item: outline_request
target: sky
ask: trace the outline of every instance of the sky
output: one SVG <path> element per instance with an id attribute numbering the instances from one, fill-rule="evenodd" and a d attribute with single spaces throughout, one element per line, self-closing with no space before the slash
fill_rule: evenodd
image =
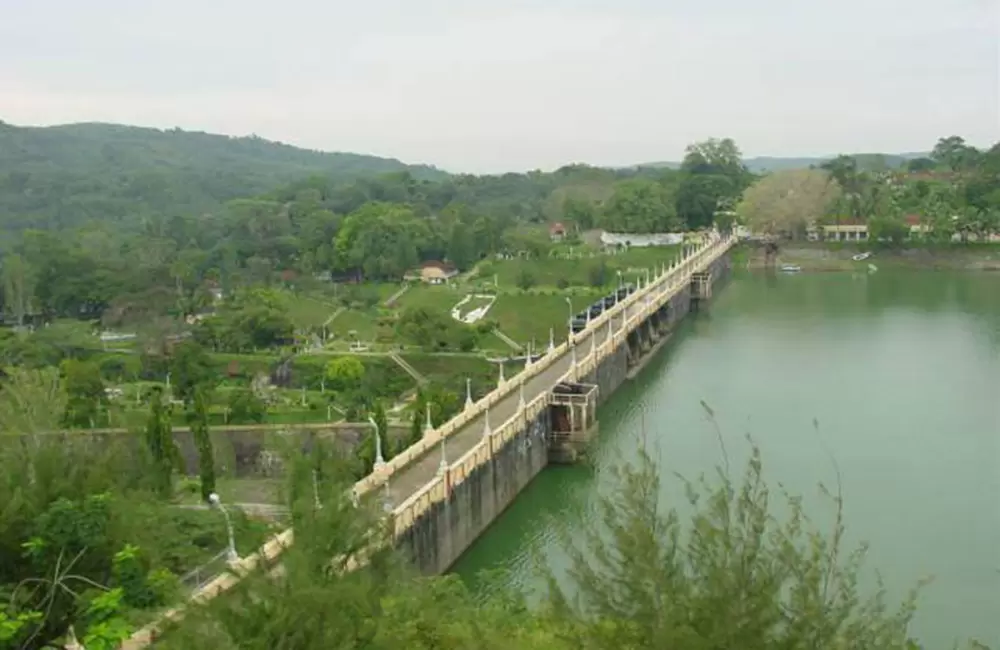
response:
<path id="1" fill-rule="evenodd" d="M 97 121 L 264 137 L 314 149 L 368 153 L 435 165 L 449 171 L 478 173 L 548 169 L 575 162 L 609 166 L 681 159 L 686 144 L 712 137 L 732 137 L 746 155 L 800 156 L 853 152 L 928 151 L 940 136 L 956 134 L 981 147 L 1000 140 L 1000 0 L 491 0 L 0 0 L 0 119 L 20 126 Z"/>

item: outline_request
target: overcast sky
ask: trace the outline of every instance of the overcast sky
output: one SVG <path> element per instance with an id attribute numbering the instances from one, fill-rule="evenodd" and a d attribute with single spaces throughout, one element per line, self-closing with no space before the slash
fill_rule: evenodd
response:
<path id="1" fill-rule="evenodd" d="M 0 0 L 0 119 L 19 125 L 101 121 L 260 136 L 311 148 L 370 153 L 435 164 L 451 171 L 491 172 L 556 167 L 565 163 L 618 164 L 680 159 L 687 143 L 713 136 L 734 138 L 747 155 L 805 155 L 855 151 L 928 150 L 941 135 L 959 134 L 978 146 L 1000 140 L 1000 0 L 353 0 Z"/>

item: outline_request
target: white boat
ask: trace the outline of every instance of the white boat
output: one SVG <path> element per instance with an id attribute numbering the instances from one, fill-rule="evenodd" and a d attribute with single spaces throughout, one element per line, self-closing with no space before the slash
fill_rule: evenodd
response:
<path id="1" fill-rule="evenodd" d="M 859 262 L 867 259 L 871 256 L 871 252 L 863 252 L 865 253 L 860 253 L 853 256 L 852 259 Z"/>
<path id="2" fill-rule="evenodd" d="M 781 272 L 792 273 L 796 273 L 801 271 L 801 267 L 797 265 L 785 264 L 780 267 Z"/>

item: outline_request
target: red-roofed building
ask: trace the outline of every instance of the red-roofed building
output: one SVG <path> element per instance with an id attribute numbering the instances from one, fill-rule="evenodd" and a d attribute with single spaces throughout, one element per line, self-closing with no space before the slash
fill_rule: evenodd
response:
<path id="1" fill-rule="evenodd" d="M 549 229 L 550 239 L 554 242 L 562 241 L 566 235 L 566 227 L 560 222 L 556 222 L 551 224 Z"/>
<path id="2" fill-rule="evenodd" d="M 922 222 L 922 218 L 918 215 L 914 214 L 904 216 L 904 221 L 909 228 L 911 236 L 920 236 L 931 231 L 932 229 L 930 225 Z"/>

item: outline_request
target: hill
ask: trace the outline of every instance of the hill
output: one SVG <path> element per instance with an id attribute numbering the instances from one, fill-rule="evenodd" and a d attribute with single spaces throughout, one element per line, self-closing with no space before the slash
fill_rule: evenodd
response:
<path id="1" fill-rule="evenodd" d="M 390 172 L 409 171 L 417 178 L 434 179 L 445 177 L 445 173 L 429 166 L 405 164 L 397 160 L 350 153 L 331 153 L 308 150 L 255 137 L 234 137 L 173 129 L 167 130 L 99 123 L 85 123 L 45 127 L 19 127 L 0 122 L 0 228 L 66 227 L 93 219 L 118 220 L 154 213 L 191 214 L 209 210 L 230 199 L 261 194 L 289 182 L 313 174 L 344 180 Z"/>
<path id="2" fill-rule="evenodd" d="M 835 157 L 831 155 L 823 157 L 776 157 L 762 156 L 743 159 L 744 163 L 751 172 L 756 173 L 794 169 L 801 169 L 817 166 Z M 905 153 L 897 154 L 861 153 L 852 155 L 858 162 L 860 168 L 869 169 L 883 166 L 887 168 L 898 168 L 909 160 L 928 156 L 928 153 Z M 664 161 L 659 162 L 641 163 L 635 167 L 670 168 L 680 168 L 680 162 Z"/>

